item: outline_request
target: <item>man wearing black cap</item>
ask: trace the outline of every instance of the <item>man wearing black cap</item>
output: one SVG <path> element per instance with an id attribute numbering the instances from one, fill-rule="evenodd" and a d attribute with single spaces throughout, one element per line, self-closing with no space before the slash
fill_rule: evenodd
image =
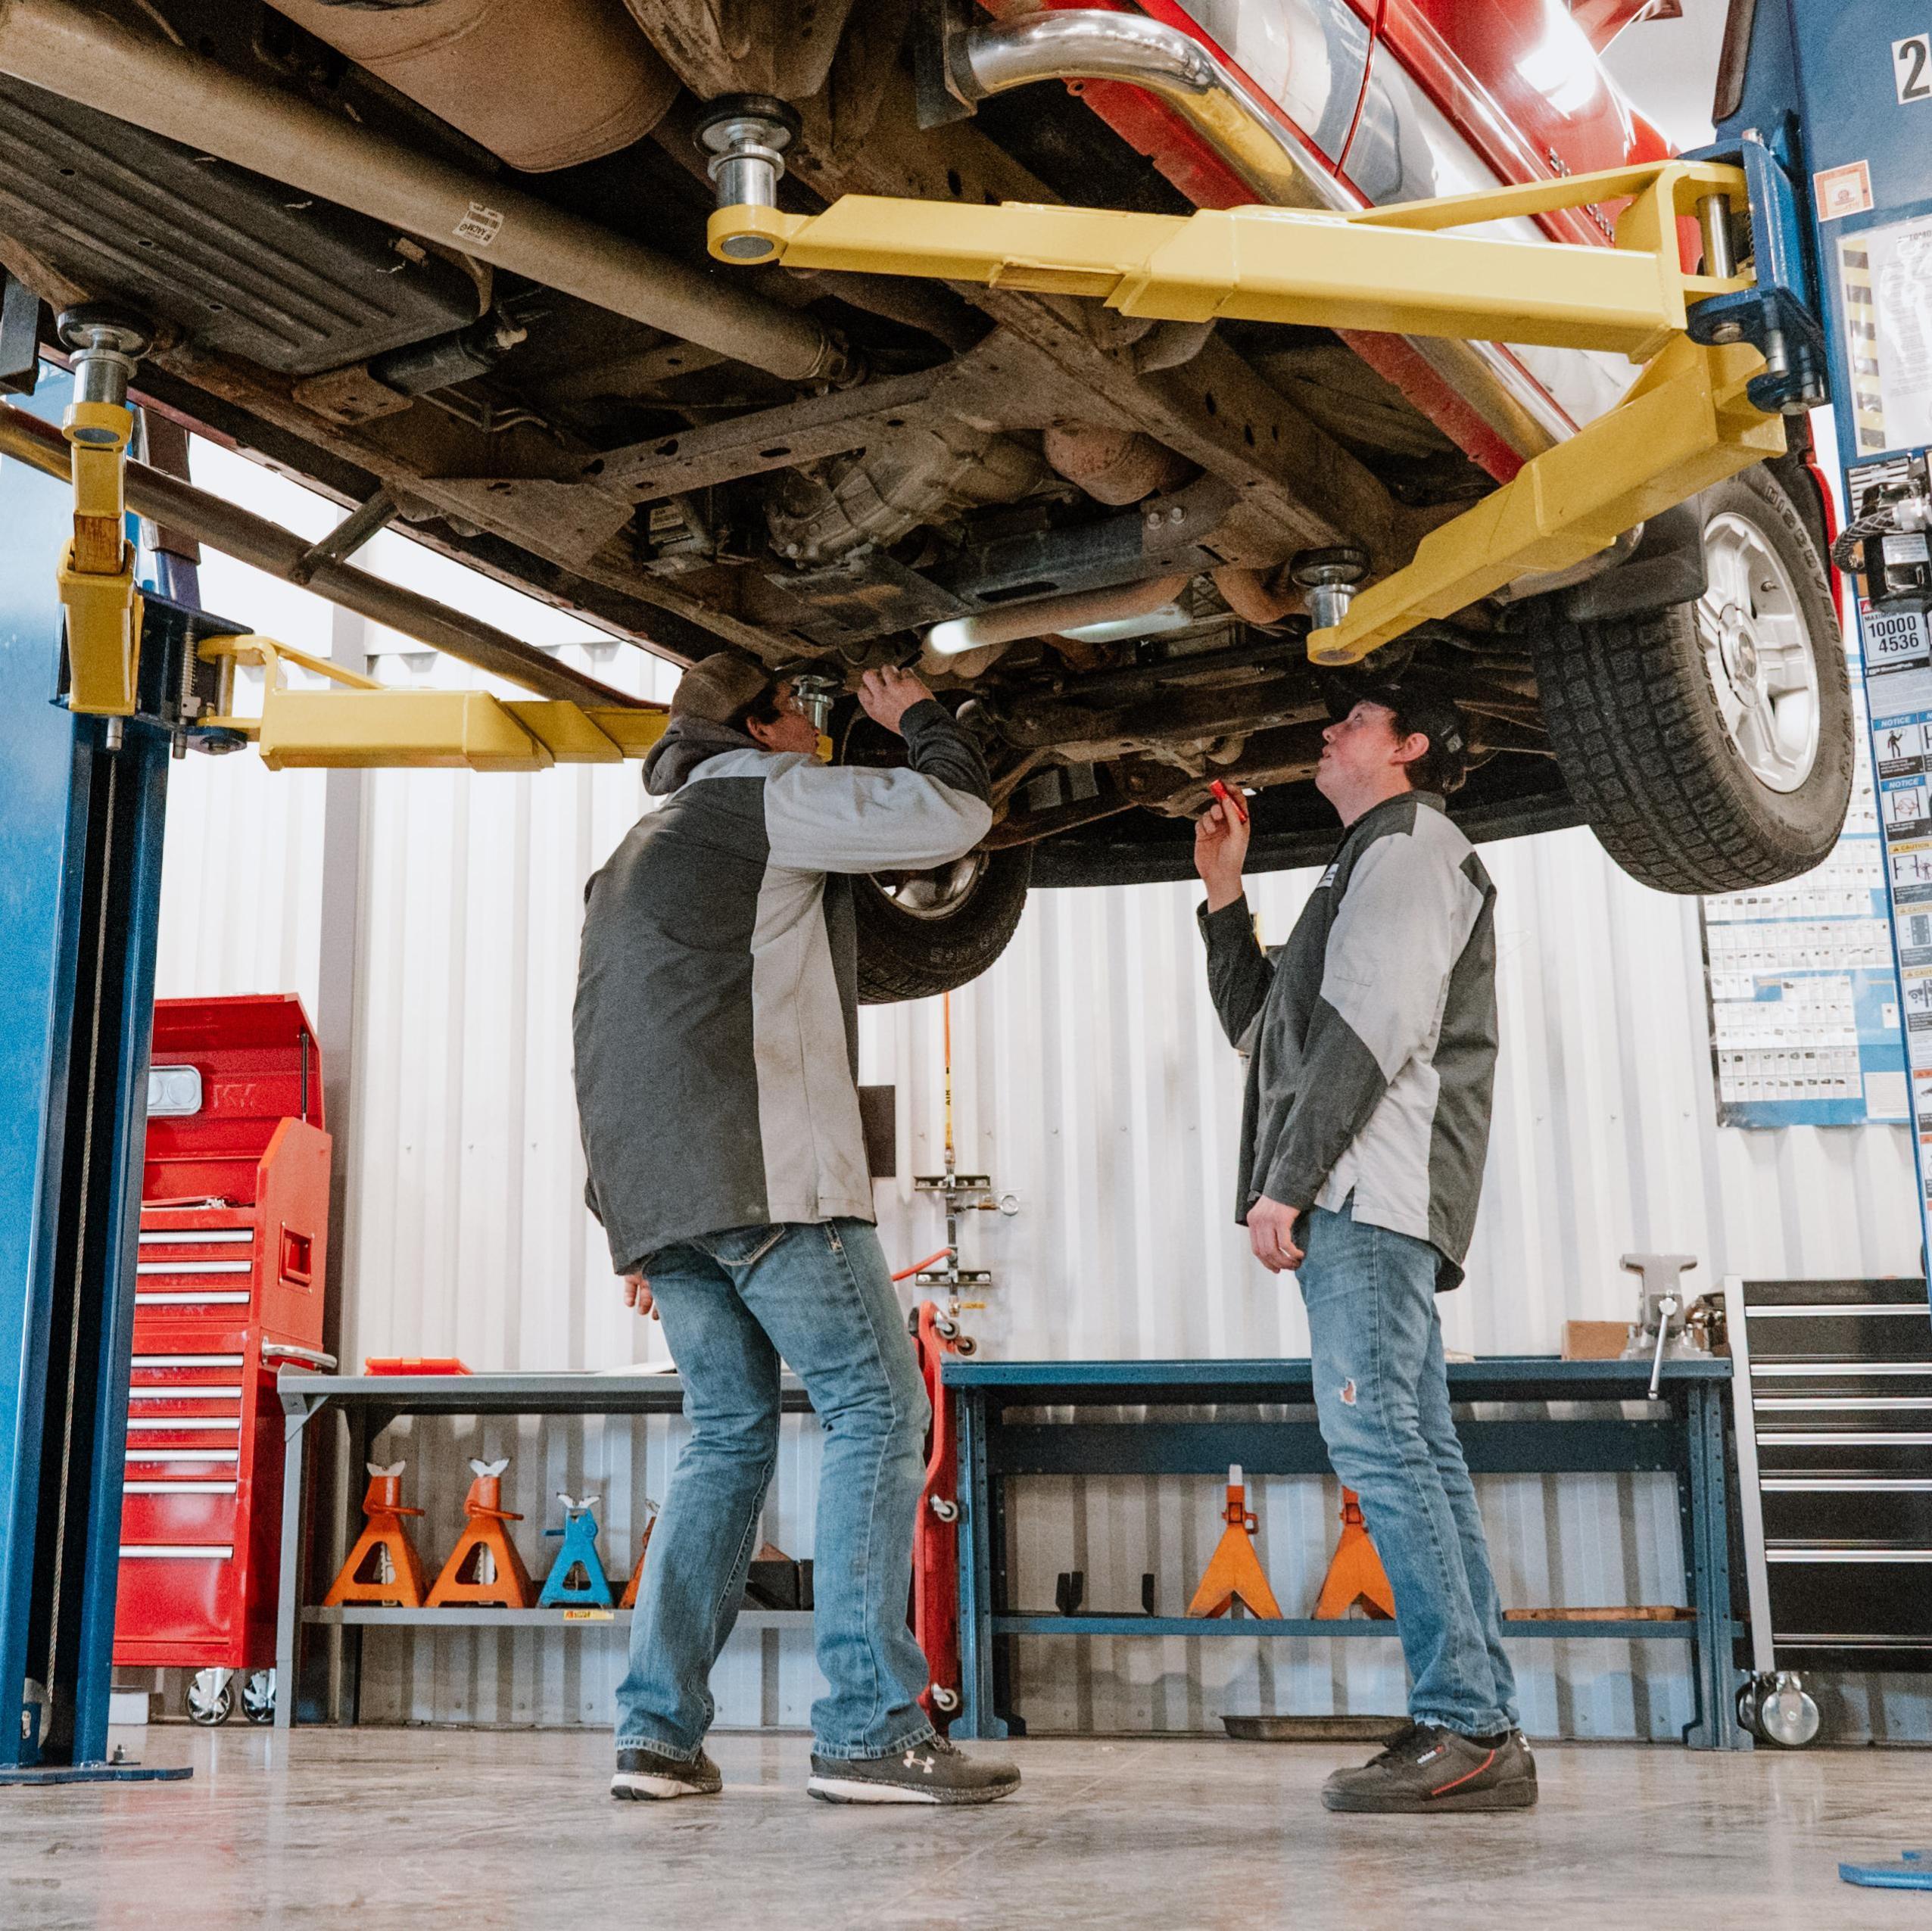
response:
<path id="1" fill-rule="evenodd" d="M 1458 1285 L 1473 1227 L 1490 1125 L 1497 1042 L 1493 884 L 1444 806 L 1467 765 L 1466 726 L 1453 704 L 1384 685 L 1351 689 L 1325 737 L 1315 784 L 1341 816 L 1345 833 L 1284 948 L 1269 958 L 1256 942 L 1241 880 L 1249 830 L 1239 811 L 1217 802 L 1198 822 L 1195 862 L 1208 892 L 1200 915 L 1211 994 L 1229 1039 L 1248 1054 L 1237 1213 L 1264 1267 L 1297 1274 L 1308 1316 L 1317 1416 L 1336 1475 L 1357 1493 L 1393 1587 L 1411 1683 L 1411 1726 L 1365 1767 L 1336 1771 L 1323 1791 L 1330 1810 L 1414 1813 L 1527 1808 L 1536 1802 L 1535 1765 L 1520 1733 L 1494 1584 L 1475 1497 L 1451 1420 L 1436 1293 Z"/>
<path id="2" fill-rule="evenodd" d="M 929 1407 L 876 1229 L 857 1093 L 856 948 L 851 876 L 948 864 L 975 848 L 991 824 L 987 768 L 975 742 L 915 677 L 888 668 L 867 671 L 857 694 L 869 716 L 905 740 L 906 764 L 895 768 L 831 768 L 818 762 L 818 730 L 789 686 L 749 659 L 719 652 L 686 671 L 645 769 L 647 790 L 665 802 L 635 826 L 588 886 L 574 1023 L 575 1079 L 590 1192 L 631 1305 L 661 1317 L 682 1378 L 690 1438 L 678 1459 L 643 1573 L 625 1677 L 617 1689 L 615 1797 L 656 1802 L 716 1795 L 722 1779 L 702 1747 L 714 1712 L 708 1679 L 736 1620 L 780 1447 L 781 1361 L 802 1381 L 827 1440 L 818 1473 L 814 1574 L 816 1651 L 828 1689 L 814 1705 L 811 1795 L 838 1803 L 977 1805 L 1010 1795 L 1020 1780 L 1011 1764 L 955 1751 L 921 1707 L 928 1671 L 905 1621 Z"/>

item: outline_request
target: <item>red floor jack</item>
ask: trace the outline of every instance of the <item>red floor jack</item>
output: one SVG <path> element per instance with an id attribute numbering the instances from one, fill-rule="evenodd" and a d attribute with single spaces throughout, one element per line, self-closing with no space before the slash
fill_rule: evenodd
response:
<path id="1" fill-rule="evenodd" d="M 913 1341 L 933 1412 L 926 1472 L 915 1533 L 912 1620 L 915 1637 L 927 1660 L 930 1684 L 919 1700 L 936 1728 L 943 1732 L 961 1705 L 958 1618 L 960 1563 L 958 1454 L 952 1401 L 942 1384 L 943 1362 L 961 1350 L 958 1325 L 930 1301 L 921 1303 L 916 1314 Z"/>

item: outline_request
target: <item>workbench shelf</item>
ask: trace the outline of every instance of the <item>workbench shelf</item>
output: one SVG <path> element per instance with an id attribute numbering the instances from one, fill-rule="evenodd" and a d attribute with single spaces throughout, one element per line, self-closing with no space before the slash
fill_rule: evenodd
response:
<path id="1" fill-rule="evenodd" d="M 992 1632 L 1000 1636 L 1095 1636 L 1118 1638 L 1201 1637 L 1394 1639 L 1399 1626 L 1393 1621 L 1360 1618 L 1331 1619 L 1242 1618 L 1239 1619 L 1150 1616 L 1135 1614 L 1071 1615 L 1043 1612 L 1038 1614 L 996 1613 L 991 1619 Z M 1625 1618 L 1505 1620 L 1504 1637 L 1695 1640 L 1695 1618 Z"/>
<path id="2" fill-rule="evenodd" d="M 410 1608 L 366 1605 L 304 1607 L 300 1614 L 302 1622 L 314 1625 L 438 1628 L 484 1631 L 505 1628 L 538 1628 L 572 1630 L 610 1627 L 628 1627 L 634 1612 L 624 1608 L 600 1611 L 586 1606 L 572 1612 L 559 1608 L 519 1609 L 484 1607 Z M 737 1629 L 761 1630 L 812 1627 L 813 1618 L 810 1610 L 741 1609 L 734 1626 Z"/>
<path id="3" fill-rule="evenodd" d="M 1331 1472 L 1314 1414 L 1310 1364 L 1305 1359 L 993 1362 L 953 1359 L 945 1363 L 944 1384 L 954 1403 L 961 1476 L 961 1733 L 996 1739 L 1016 1727 L 1008 1650 L 1014 1640 L 1054 1636 L 1120 1640 L 1193 1639 L 1393 1640 L 1399 1632 L 1392 1621 L 1026 1612 L 1011 1602 L 1010 1490 L 1015 1479 L 1045 1476 L 1224 1476 L 1232 1462 L 1254 1476 L 1327 1477 Z M 1449 1365 L 1447 1378 L 1465 1457 L 1474 1473 L 1654 1472 L 1675 1477 L 1682 1532 L 1685 1617 L 1505 1620 L 1506 1640 L 1675 1641 L 1689 1645 L 1698 1711 L 1684 1739 L 1694 1748 L 1743 1747 L 1735 1711 L 1725 1408 L 1732 1372 L 1728 1359 L 1703 1356 L 1666 1361 L 1656 1401 L 1649 1400 L 1650 1363 L 1497 1356 Z"/>
<path id="4" fill-rule="evenodd" d="M 316 1449 L 316 1423 L 326 1415 L 335 1416 L 346 1437 L 347 1467 L 362 1468 L 380 1434 L 398 1418 L 433 1415 L 453 1417 L 562 1416 L 609 1417 L 678 1414 L 682 1409 L 684 1386 L 676 1373 L 640 1370 L 620 1373 L 538 1372 L 360 1376 L 324 1374 L 285 1368 L 276 1383 L 284 1416 L 283 1498 L 276 1652 L 276 1727 L 291 1724 L 300 1689 L 302 1631 L 315 1629 L 340 1658 L 313 1696 L 334 1721 L 354 1723 L 359 1705 L 362 1638 L 367 1629 L 431 1630 L 553 1629 L 566 1631 L 629 1625 L 631 1612 L 613 1609 L 606 1618 L 568 1618 L 562 1608 L 517 1610 L 475 1607 L 407 1609 L 367 1605 L 320 1606 L 300 1601 L 311 1525 L 307 1518 L 305 1467 Z M 809 1611 L 744 1610 L 737 1627 L 755 1631 L 809 1627 Z M 787 1373 L 781 1381 L 780 1409 L 790 1414 L 811 1410 L 802 1384 Z M 338 1560 L 353 1539 L 338 1522 Z"/>

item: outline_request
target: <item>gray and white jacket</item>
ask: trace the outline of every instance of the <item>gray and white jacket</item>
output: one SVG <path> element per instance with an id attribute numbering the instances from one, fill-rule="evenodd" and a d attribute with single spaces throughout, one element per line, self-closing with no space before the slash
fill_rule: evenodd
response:
<path id="1" fill-rule="evenodd" d="M 1493 885 L 1469 842 L 1432 793 L 1409 793 L 1376 805 L 1350 827 L 1284 946 L 1266 955 L 1255 939 L 1245 899 L 1200 917 L 1211 995 L 1229 1040 L 1248 1053 L 1236 1216 L 1242 1222 L 1256 1198 L 1337 1210 L 1352 1197 L 1354 1219 L 1429 1241 L 1439 1253 L 1438 1290 L 1459 1285 L 1475 1222 L 1490 1128 L 1497 1041 Z"/>
<path id="2" fill-rule="evenodd" d="M 717 727 L 672 725 L 647 765 L 647 783 L 672 796 L 636 825 L 588 885 L 574 1018 L 575 1077 L 592 1206 L 605 1226 L 616 1270 L 629 1272 L 655 1252 L 689 1237 L 743 1226 L 874 1217 L 857 1095 L 856 937 L 849 875 L 946 864 L 973 849 L 991 825 L 987 770 L 977 746 L 937 702 L 924 701 L 904 715 L 908 768 L 825 768 L 796 754 L 773 754 Z"/>

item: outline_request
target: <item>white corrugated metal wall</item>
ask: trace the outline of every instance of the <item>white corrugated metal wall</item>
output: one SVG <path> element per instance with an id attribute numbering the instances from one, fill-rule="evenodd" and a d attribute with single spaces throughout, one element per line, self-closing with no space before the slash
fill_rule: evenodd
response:
<path id="1" fill-rule="evenodd" d="M 583 1210 L 567 1035 L 582 885 L 640 807 L 634 768 L 513 776 L 380 773 L 364 778 L 353 1106 L 333 1123 L 347 1164 L 351 1238 L 337 1261 L 346 1356 L 458 1353 L 478 1369 L 599 1369 L 650 1357 L 662 1339 L 622 1310 L 598 1229 Z M 1450 1346 L 1471 1351 L 1553 1351 L 1566 1318 L 1622 1318 L 1631 1297 L 1616 1257 L 1639 1247 L 1699 1253 L 1704 1285 L 1722 1273 L 1851 1275 L 1915 1270 L 1912 1163 L 1902 1128 L 1741 1132 L 1715 1127 L 1696 906 L 1638 888 L 1575 831 L 1488 850 L 1497 882 L 1504 1036 L 1496 1129 L 1469 1284 L 1445 1310 Z M 1297 1295 L 1253 1264 L 1228 1208 L 1240 1075 L 1204 997 L 1189 886 L 1036 894 L 1008 956 L 953 1002 L 957 1159 L 1018 1195 L 1019 1212 L 969 1221 L 968 1257 L 998 1282 L 969 1322 L 987 1354 L 1012 1357 L 1297 1355 L 1307 1344 Z M 323 777 L 267 774 L 249 755 L 178 766 L 172 796 L 160 975 L 162 994 L 316 988 Z M 1037 1728 L 1170 1729 L 1212 1726 L 1222 1708 L 1396 1708 L 1401 1682 L 1393 1646 L 1186 1641 L 1024 1643 L 1020 1696 Z M 1485 1481 L 1482 1491 L 1506 1600 L 1656 1601 L 1675 1589 L 1675 1500 L 1663 1478 Z M 369 1640 L 363 1711 L 375 1719 L 601 1723 L 622 1662 L 606 1631 Z M 628 1560 L 643 1494 L 662 1493 L 678 1425 L 427 1426 L 404 1446 L 428 1549 L 454 1537 L 469 1453 L 513 1453 L 510 1487 L 533 1555 L 555 1490 L 601 1489 L 612 1568 Z M 1017 1512 L 1018 1599 L 1049 1603 L 1056 1569 L 1083 1568 L 1090 1603 L 1130 1607 L 1146 1569 L 1171 1607 L 1208 1553 L 1219 1494 L 1205 1483 L 1039 1482 Z M 1672 1646 L 1569 1643 L 1525 1655 L 1525 1714 L 1538 1733 L 1667 1737 L 1687 1718 L 1689 1689 Z M 887 1250 L 909 1262 L 943 1238 L 936 1207 L 911 1186 L 943 1160 L 940 1014 L 933 1001 L 865 1014 L 862 1076 L 899 1089 L 900 1173 L 879 1191 Z M 369 560 L 644 694 L 662 694 L 664 667 L 388 537 Z M 816 1687 L 808 1643 L 792 1631 L 736 1638 L 718 1683 L 721 1721 L 799 1723 Z M 1331 1530 L 1335 1498 L 1325 1484 L 1261 1483 L 1266 1557 L 1282 1594 L 1312 1593 Z M 211 559 L 205 601 L 321 649 L 328 622 L 315 601 Z M 313 534 L 335 512 L 233 457 L 198 448 L 195 475 Z M 766 1531 L 792 1553 L 809 1552 L 815 1453 L 811 1434 L 792 1422 Z M 367 645 L 392 681 L 468 676 L 378 633 Z M 1309 879 L 1280 874 L 1254 892 L 1267 936 L 1284 934 Z M 1921 1721 L 1898 1687 L 1869 1692 L 1864 1719 L 1883 1730 Z"/>

